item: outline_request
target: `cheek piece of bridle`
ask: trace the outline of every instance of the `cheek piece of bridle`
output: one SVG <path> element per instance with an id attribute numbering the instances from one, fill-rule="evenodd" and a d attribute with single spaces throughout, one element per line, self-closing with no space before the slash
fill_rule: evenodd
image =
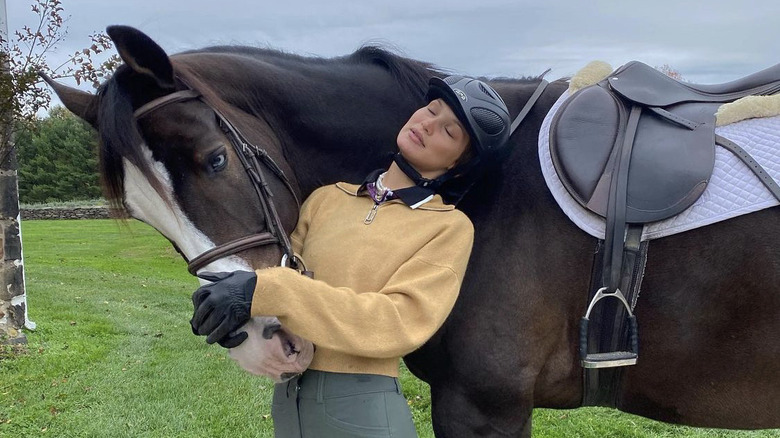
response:
<path id="1" fill-rule="evenodd" d="M 273 244 L 279 245 L 284 252 L 279 265 L 293 268 L 306 275 L 312 276 L 311 272 L 307 271 L 301 258 L 294 253 L 290 240 L 284 230 L 278 213 L 272 200 L 273 194 L 263 173 L 261 163 L 282 181 L 293 197 L 300 209 L 300 202 L 290 182 L 279 166 L 272 159 L 265 150 L 251 143 L 240 132 L 224 115 L 202 98 L 201 94 L 192 88 L 171 93 L 146 103 L 134 111 L 134 118 L 138 120 L 153 111 L 172 103 L 198 99 L 207 105 L 215 114 L 221 128 L 228 138 L 248 175 L 259 198 L 269 230 L 264 232 L 243 237 L 216 246 L 190 260 L 173 244 L 188 264 L 188 271 L 193 275 L 197 275 L 197 271 L 215 260 L 235 254 L 246 249 Z M 548 83 L 543 79 L 511 125 L 510 135 L 515 131 L 541 95 Z"/>
<path id="2" fill-rule="evenodd" d="M 155 110 L 172 103 L 198 99 L 206 104 L 215 113 L 220 126 L 232 145 L 235 152 L 248 175 L 258 196 L 268 227 L 267 231 L 246 236 L 218 245 L 190 260 L 182 253 L 182 257 L 188 262 L 188 271 L 193 275 L 197 275 L 197 271 L 212 262 L 251 248 L 275 244 L 280 246 L 283 252 L 280 264 L 297 270 L 303 273 L 308 273 L 300 257 L 294 253 L 290 240 L 284 229 L 279 215 L 272 199 L 273 195 L 263 171 L 264 166 L 282 181 L 300 208 L 300 202 L 289 180 L 281 169 L 265 150 L 249 142 L 243 134 L 221 113 L 202 98 L 200 93 L 192 88 L 175 92 L 153 100 L 139 107 L 134 113 L 134 118 L 138 120 Z"/>

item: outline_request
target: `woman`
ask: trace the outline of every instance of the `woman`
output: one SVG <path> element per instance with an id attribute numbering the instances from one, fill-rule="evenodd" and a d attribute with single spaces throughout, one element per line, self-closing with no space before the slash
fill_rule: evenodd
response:
<path id="1" fill-rule="evenodd" d="M 291 237 L 294 248 L 314 273 L 314 280 L 282 267 L 210 275 L 215 282 L 197 289 L 192 299 L 197 308 L 191 324 L 195 333 L 208 336 L 208 343 L 225 341 L 252 316 L 276 315 L 286 329 L 316 344 L 316 352 L 308 370 L 290 381 L 276 385 L 272 409 L 276 437 L 354 437 L 373 436 L 416 437 L 411 415 L 398 381 L 400 358 L 423 345 L 442 326 L 457 298 L 473 242 L 473 228 L 470 220 L 436 193 L 448 181 L 471 173 L 505 145 L 509 134 L 508 110 L 498 94 L 485 83 L 471 78 L 451 77 L 430 79 L 427 105 L 414 113 L 397 136 L 398 153 L 387 171 L 375 171 L 360 185 L 343 183 L 322 187 L 311 194 L 302 207 L 299 222 Z"/>

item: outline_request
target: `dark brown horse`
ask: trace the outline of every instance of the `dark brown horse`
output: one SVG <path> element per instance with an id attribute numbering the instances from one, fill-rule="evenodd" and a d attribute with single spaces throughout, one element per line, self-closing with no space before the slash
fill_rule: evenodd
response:
<path id="1" fill-rule="evenodd" d="M 317 187 L 341 180 L 357 182 L 373 169 L 388 165 L 397 131 L 413 111 L 423 104 L 427 77 L 442 74 L 427 64 L 399 57 L 369 46 L 347 56 L 331 59 L 305 58 L 274 51 L 240 47 L 215 47 L 168 57 L 148 36 L 128 27 L 108 29 L 125 63 L 95 96 L 58 85 L 54 87 L 67 108 L 91 123 L 101 135 L 101 168 L 107 195 L 135 217 L 153 225 L 190 258 L 215 245 L 264 231 L 267 225 L 256 192 L 207 101 L 280 165 L 297 195 L 304 198 Z M 459 205 L 475 224 L 476 241 L 461 295 L 447 324 L 422 349 L 404 358 L 410 370 L 431 385 L 434 430 L 441 437 L 500 436 L 530 436 L 533 407 L 570 408 L 582 406 L 583 376 L 577 351 L 579 318 L 584 314 L 596 240 L 569 222 L 549 192 L 542 175 L 536 146 L 538 130 L 547 111 L 568 85 L 559 80 L 550 85 L 512 140 L 513 151 L 502 167 L 476 183 Z M 687 425 L 732 428 L 780 428 L 780 209 L 775 207 L 652 242 L 636 314 L 641 328 L 641 354 L 638 364 L 627 368 L 620 381 L 615 408 L 654 419 Z M 514 116 L 534 91 L 539 79 L 492 80 Z M 278 246 L 252 248 L 212 264 L 218 268 L 278 263 Z M 297 205 L 281 178 L 268 171 L 268 182 L 285 229 L 294 227 Z M 172 102 L 137 120 L 132 114 L 146 103 L 191 86 L 205 97 Z"/>

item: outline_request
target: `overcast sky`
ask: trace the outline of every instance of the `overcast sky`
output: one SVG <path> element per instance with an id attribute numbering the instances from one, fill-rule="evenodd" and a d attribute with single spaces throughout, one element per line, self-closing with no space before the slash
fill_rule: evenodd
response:
<path id="1" fill-rule="evenodd" d="M 537 1 L 513 0 L 431 1 L 419 0 L 361 1 L 333 0 L 62 0 L 69 34 L 49 63 L 54 66 L 63 56 L 88 45 L 87 35 L 113 24 L 131 25 L 145 32 L 170 54 L 216 44 L 242 44 L 276 48 L 299 54 L 330 57 L 347 54 L 366 43 L 378 43 L 395 48 L 397 52 L 460 73 L 479 76 L 532 76 L 551 68 L 548 80 L 571 75 L 591 60 L 603 60 L 615 67 L 635 58 L 653 66 L 669 65 L 689 81 L 704 83 L 726 82 L 780 62 L 780 0 L 738 1 L 634 0 L 612 1 L 593 0 Z M 10 31 L 35 21 L 30 6 L 33 0 L 6 0 Z"/>

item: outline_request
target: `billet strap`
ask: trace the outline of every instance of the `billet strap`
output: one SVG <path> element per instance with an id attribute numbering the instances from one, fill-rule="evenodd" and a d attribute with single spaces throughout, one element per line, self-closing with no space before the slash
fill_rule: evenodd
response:
<path id="1" fill-rule="evenodd" d="M 528 114 L 547 86 L 549 82 L 543 79 L 542 79 L 540 83 L 534 92 L 519 113 L 512 122 L 510 130 L 510 137 Z"/>
<path id="2" fill-rule="evenodd" d="M 735 154 L 759 179 L 772 194 L 780 201 L 780 186 L 764 168 L 746 151 L 741 147 L 735 143 L 721 136 L 716 134 L 715 139 L 716 144 L 720 145 Z"/>
<path id="3" fill-rule="evenodd" d="M 199 98 L 202 95 L 196 91 L 191 89 L 187 89 L 174 92 L 153 100 L 139 107 L 133 114 L 137 120 L 152 111 L 169 104 L 186 100 L 190 100 Z"/>

